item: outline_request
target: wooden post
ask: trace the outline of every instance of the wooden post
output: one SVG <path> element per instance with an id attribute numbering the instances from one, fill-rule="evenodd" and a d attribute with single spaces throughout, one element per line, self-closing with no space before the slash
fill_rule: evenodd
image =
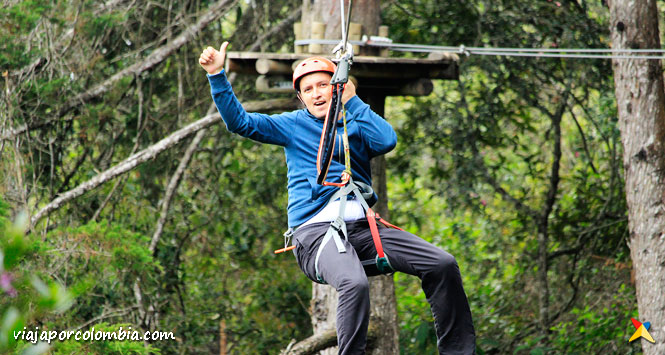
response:
<path id="1" fill-rule="evenodd" d="M 256 87 L 259 92 L 274 93 L 279 93 L 292 94 L 294 91 L 291 82 L 288 77 L 282 76 L 273 76 L 259 75 L 255 82 Z"/>
<path id="2" fill-rule="evenodd" d="M 323 39 L 325 31 L 326 25 L 320 22 L 312 22 L 311 35 L 311 39 Z M 323 51 L 323 46 L 320 44 L 309 44 L 309 53 L 316 54 L 321 54 Z"/>
<path id="3" fill-rule="evenodd" d="M 299 40 L 303 39 L 303 30 L 302 23 L 300 22 L 295 22 L 293 26 L 294 30 L 294 32 L 295 40 Z M 294 45 L 294 53 L 299 54 L 305 53 L 303 47 L 305 46 Z"/>
<path id="4" fill-rule="evenodd" d="M 367 353 L 376 355 L 383 354 L 399 354 L 399 332 L 396 307 L 395 289 L 393 275 L 383 275 L 370 278 L 371 308 L 371 322 L 378 324 L 383 334 L 379 336 L 376 346 Z M 386 166 L 385 156 L 381 155 L 372 159 L 371 164 L 373 187 L 379 198 L 378 202 L 373 208 L 380 215 L 389 220 L 387 185 Z M 369 104 L 373 111 L 383 117 L 385 108 L 385 96 L 380 93 L 365 93 L 360 91 L 359 96 L 365 103 Z"/>
<path id="5" fill-rule="evenodd" d="M 388 29 L 389 31 L 389 27 L 385 25 L 381 25 L 383 26 L 379 26 L 378 36 L 379 34 L 379 36 L 388 38 L 389 34 Z M 385 48 L 386 49 L 381 49 L 379 55 L 383 57 L 388 57 L 389 55 L 389 49 Z"/>
<path id="6" fill-rule="evenodd" d="M 362 24 L 358 23 L 355 23 L 351 22 L 349 28 L 349 40 L 354 40 L 358 41 L 362 39 Z M 360 53 L 360 46 L 358 45 L 353 45 L 353 51 L 356 55 Z"/>
<path id="7" fill-rule="evenodd" d="M 258 58 L 255 64 L 256 71 L 260 74 L 276 74 L 291 75 L 293 71 L 290 64 L 270 59 L 264 58 Z"/>

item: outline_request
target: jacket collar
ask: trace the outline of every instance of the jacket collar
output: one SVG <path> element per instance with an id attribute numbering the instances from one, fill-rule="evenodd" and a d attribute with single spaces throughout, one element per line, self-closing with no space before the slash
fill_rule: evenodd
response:
<path id="1" fill-rule="evenodd" d="M 304 111 L 306 118 L 315 120 L 319 121 L 323 121 L 324 119 L 322 118 L 320 119 L 316 117 L 305 107 L 305 108 L 301 109 Z"/>
<path id="2" fill-rule="evenodd" d="M 307 108 L 304 108 L 302 109 L 306 117 L 307 118 L 319 121 L 323 122 L 324 118 L 318 118 L 311 114 Z M 347 110 L 347 124 L 351 119 L 351 118 Z M 343 124 L 343 120 L 340 118 L 338 121 L 340 125 Z"/>

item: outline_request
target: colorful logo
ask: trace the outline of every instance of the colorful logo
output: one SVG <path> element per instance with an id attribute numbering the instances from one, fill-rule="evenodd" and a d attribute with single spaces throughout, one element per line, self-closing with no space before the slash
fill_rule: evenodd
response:
<path id="1" fill-rule="evenodd" d="M 645 338 L 647 340 L 652 343 L 656 343 L 648 331 L 650 327 L 650 322 L 646 322 L 642 323 L 637 320 L 633 318 L 631 318 L 633 324 L 636 329 L 635 333 L 633 334 L 629 340 L 629 342 L 631 342 L 641 337 Z"/>

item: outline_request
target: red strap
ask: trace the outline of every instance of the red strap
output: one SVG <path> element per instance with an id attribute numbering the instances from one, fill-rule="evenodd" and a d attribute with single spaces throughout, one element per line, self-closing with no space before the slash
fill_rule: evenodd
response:
<path id="1" fill-rule="evenodd" d="M 371 208 L 369 208 L 366 214 L 368 220 L 371 233 L 377 252 L 378 258 L 384 258 L 385 256 L 382 245 L 378 229 L 376 222 L 376 216 L 377 216 Z"/>
<path id="2" fill-rule="evenodd" d="M 377 214 L 376 213 L 376 218 L 382 223 L 387 226 L 392 228 L 397 229 L 401 231 L 405 231 L 405 230 L 390 223 Z"/>

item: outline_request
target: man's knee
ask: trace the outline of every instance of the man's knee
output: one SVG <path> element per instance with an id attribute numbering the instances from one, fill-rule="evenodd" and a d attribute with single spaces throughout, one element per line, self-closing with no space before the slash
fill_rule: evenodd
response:
<path id="1" fill-rule="evenodd" d="M 338 291 L 340 293 L 352 293 L 355 295 L 369 295 L 369 283 L 367 277 L 363 274 L 360 275 L 345 275 L 341 280 L 339 284 Z"/>
<path id="2" fill-rule="evenodd" d="M 446 275 L 455 274 L 459 273 L 459 268 L 456 260 L 453 255 L 447 252 L 437 248 L 436 253 L 436 257 L 434 265 L 432 265 L 432 271 L 440 275 Z"/>

